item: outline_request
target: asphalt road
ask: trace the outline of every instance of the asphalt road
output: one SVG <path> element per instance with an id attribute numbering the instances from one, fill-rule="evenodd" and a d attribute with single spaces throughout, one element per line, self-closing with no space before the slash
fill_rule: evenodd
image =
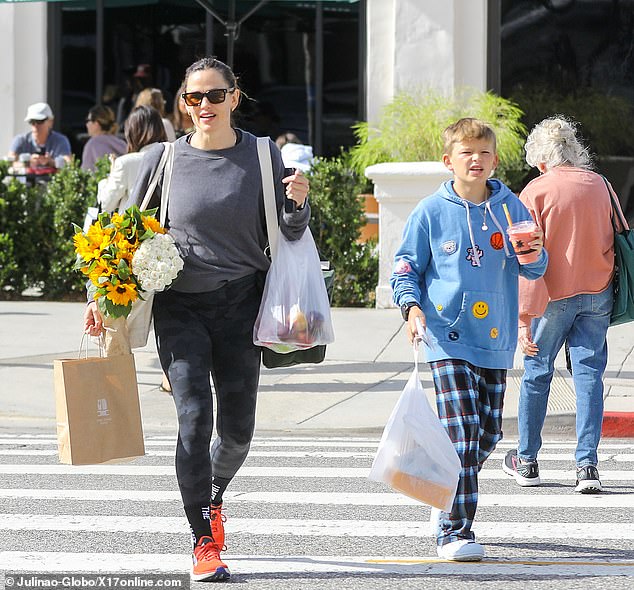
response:
<path id="1" fill-rule="evenodd" d="M 483 563 L 461 564 L 439 561 L 430 532 L 429 509 L 366 478 L 379 438 L 333 433 L 329 436 L 258 434 L 247 462 L 225 495 L 228 551 L 222 555 L 232 571 L 232 583 L 251 589 L 421 589 L 498 588 L 511 589 L 634 588 L 634 439 L 602 441 L 600 470 L 606 491 L 599 496 L 581 495 L 574 492 L 573 440 L 547 440 L 540 458 L 543 486 L 524 490 L 500 470 L 501 457 L 514 441 L 503 441 L 481 474 L 479 509 L 473 529 L 488 554 Z M 54 432 L 0 430 L 0 567 L 11 575 L 18 572 L 130 575 L 182 575 L 188 572 L 191 548 L 173 471 L 174 437 L 163 432 L 146 433 L 147 456 L 123 464 L 79 467 L 58 464 Z"/>

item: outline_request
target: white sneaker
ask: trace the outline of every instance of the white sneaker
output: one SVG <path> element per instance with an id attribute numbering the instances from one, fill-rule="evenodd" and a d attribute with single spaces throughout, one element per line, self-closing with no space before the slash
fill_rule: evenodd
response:
<path id="1" fill-rule="evenodd" d="M 480 544 L 470 540 L 463 539 L 446 544 L 442 546 L 437 546 L 437 553 L 440 558 L 452 561 L 481 561 L 485 555 L 484 548 Z"/>

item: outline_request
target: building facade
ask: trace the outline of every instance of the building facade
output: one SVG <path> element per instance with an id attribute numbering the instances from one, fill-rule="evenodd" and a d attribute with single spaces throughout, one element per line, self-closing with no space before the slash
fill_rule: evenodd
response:
<path id="1" fill-rule="evenodd" d="M 264 135 L 292 131 L 314 146 L 316 154 L 333 155 L 354 141 L 350 126 L 360 120 L 373 120 L 399 89 L 412 86 L 431 86 L 449 91 L 458 86 L 487 87 L 488 20 L 490 0 L 423 2 L 419 0 L 270 0 L 260 6 L 256 0 L 68 0 L 61 2 L 0 2 L 0 65 L 4 74 L 0 92 L 0 108 L 7 118 L 0 131 L 0 141 L 6 151 L 14 134 L 28 130 L 23 120 L 27 104 L 49 101 L 56 115 L 56 128 L 68 134 L 77 154 L 85 137 L 84 119 L 89 108 L 100 101 L 121 108 L 140 65 L 149 64 L 151 78 L 143 82 L 163 89 L 170 110 L 186 65 L 201 55 L 212 54 L 232 62 L 250 99 L 241 105 L 243 127 Z M 229 53 L 230 19 L 237 23 L 237 36 Z"/>

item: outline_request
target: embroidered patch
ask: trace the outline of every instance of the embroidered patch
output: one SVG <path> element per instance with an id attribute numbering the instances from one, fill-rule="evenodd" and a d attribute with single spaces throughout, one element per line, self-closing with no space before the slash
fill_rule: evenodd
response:
<path id="1" fill-rule="evenodd" d="M 490 336 L 492 339 L 496 339 L 498 337 L 499 333 L 498 329 L 494 327 L 495 328 L 491 328 L 490 332 Z"/>
<path id="2" fill-rule="evenodd" d="M 496 250 L 500 250 L 503 248 L 504 244 L 504 239 L 501 233 L 500 232 L 496 232 L 491 235 L 490 240 L 490 245 Z"/>
<path id="3" fill-rule="evenodd" d="M 469 260 L 474 267 L 480 267 L 480 258 L 485 254 L 476 244 L 475 249 L 475 252 L 473 248 L 467 248 L 468 255 L 466 256 L 466 260 Z"/>
<path id="4" fill-rule="evenodd" d="M 457 249 L 457 245 L 455 240 L 451 240 L 444 242 L 441 246 L 441 248 L 444 253 L 449 255 L 455 253 Z"/>
<path id="5" fill-rule="evenodd" d="M 454 331 L 452 331 L 448 333 L 448 337 L 450 341 L 456 341 L 459 339 L 459 335 L 458 332 Z"/>
<path id="6" fill-rule="evenodd" d="M 394 271 L 396 275 L 397 274 L 406 274 L 411 272 L 412 270 L 411 265 L 406 260 L 402 259 L 400 259 L 397 263 Z"/>
<path id="7" fill-rule="evenodd" d="M 472 312 L 474 316 L 478 319 L 483 319 L 487 316 L 489 312 L 489 308 L 487 303 L 483 301 L 476 301 L 472 307 Z"/>

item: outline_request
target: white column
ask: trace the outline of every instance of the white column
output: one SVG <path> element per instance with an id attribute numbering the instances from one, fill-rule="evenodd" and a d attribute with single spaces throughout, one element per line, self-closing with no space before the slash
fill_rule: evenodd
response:
<path id="1" fill-rule="evenodd" d="M 379 204 L 379 281 L 376 291 L 376 308 L 393 307 L 392 292 L 389 282 L 395 254 L 401 243 L 403 228 L 409 215 L 421 199 L 435 192 L 441 183 L 451 178 L 451 174 L 441 162 L 403 162 L 399 163 L 386 163 L 369 166 L 364 174 L 374 182 L 374 194 Z"/>
<path id="2" fill-rule="evenodd" d="M 449 93 L 466 86 L 486 91 L 487 67 L 487 0 L 446 0 L 439 2 L 420 0 L 368 0 L 367 95 L 367 112 L 370 123 L 377 120 L 383 107 L 400 91 L 410 88 L 430 88 Z M 376 293 L 376 307 L 389 307 L 393 305 L 389 280 L 395 253 L 400 243 L 405 220 L 420 199 L 434 192 L 441 182 L 450 178 L 450 174 L 440 162 L 380 164 L 368 168 L 365 173 L 375 184 L 374 192 L 379 204 L 379 282 Z"/>
<path id="3" fill-rule="evenodd" d="M 24 119 L 28 105 L 33 103 L 47 100 L 46 92 L 47 84 L 47 19 L 46 2 L 29 2 L 16 4 L 0 4 L 0 71 L 2 75 L 0 83 L 0 111 L 3 115 L 3 123 L 0 127 L 0 158 L 6 154 L 14 135 L 30 130 Z"/>
<path id="4" fill-rule="evenodd" d="M 486 90 L 487 22 L 487 0 L 446 0 L 439 2 L 420 0 L 367 0 L 368 39 L 366 72 L 368 89 L 366 106 L 369 121 L 375 121 L 378 117 L 382 107 L 392 99 L 395 93 L 407 88 L 418 87 L 428 87 L 452 93 L 458 87 L 469 86 L 481 90 Z"/>

